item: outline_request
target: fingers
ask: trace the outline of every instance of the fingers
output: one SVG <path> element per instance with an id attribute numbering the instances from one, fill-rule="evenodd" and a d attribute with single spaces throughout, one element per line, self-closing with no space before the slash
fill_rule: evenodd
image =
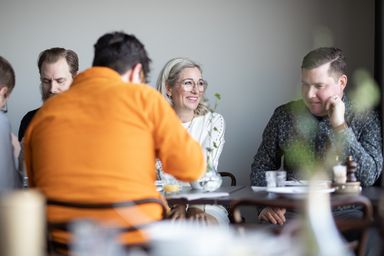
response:
<path id="1" fill-rule="evenodd" d="M 273 209 L 272 208 L 269 212 L 268 210 L 267 216 L 269 220 L 273 220 L 272 223 L 275 224 L 283 225 L 285 221 L 285 217 L 283 216 Z"/>
<path id="2" fill-rule="evenodd" d="M 173 220 L 185 219 L 186 215 L 186 210 L 184 205 L 177 205 L 173 207 L 168 217 Z"/>
<path id="3" fill-rule="evenodd" d="M 271 208 L 267 207 L 262 210 L 259 216 L 259 220 L 260 219 L 273 223 L 271 224 L 276 224 L 283 225 L 286 221 L 285 215 L 286 209 L 282 208 Z"/>
<path id="4" fill-rule="evenodd" d="M 190 220 L 195 221 L 199 223 L 204 225 L 208 225 L 208 219 L 206 215 L 207 214 L 201 213 L 199 214 L 190 215 L 188 218 Z"/>
<path id="5" fill-rule="evenodd" d="M 325 103 L 325 108 L 328 112 L 328 115 L 331 116 L 335 107 L 340 99 L 338 99 L 340 98 L 336 95 L 329 97 L 327 101 Z"/>
<path id="6" fill-rule="evenodd" d="M 185 219 L 185 214 L 177 212 L 173 212 L 173 214 L 171 211 L 170 218 L 170 219 L 175 220 Z"/>
<path id="7" fill-rule="evenodd" d="M 328 113 L 332 126 L 335 127 L 343 123 L 344 123 L 345 106 L 344 103 L 340 97 L 336 95 L 329 97 L 327 101 L 325 103 L 325 108 Z"/>
<path id="8" fill-rule="evenodd" d="M 185 205 L 175 205 L 168 216 L 169 219 L 171 219 L 173 223 L 173 221 L 178 221 L 187 219 L 190 221 L 197 223 L 197 224 L 206 226 L 208 225 L 217 223 L 217 221 L 212 216 L 208 214 L 204 211 L 198 208 L 194 208 L 192 207 L 187 210 L 189 211 L 186 211 L 186 209 Z"/>
<path id="9" fill-rule="evenodd" d="M 215 225 L 219 224 L 218 220 L 212 215 L 199 208 L 197 208 L 191 207 L 187 212 L 187 219 L 192 221 L 200 226 L 208 226 Z"/>
<path id="10" fill-rule="evenodd" d="M 274 209 L 275 212 L 278 216 L 280 221 L 277 222 L 281 225 L 283 225 L 286 221 L 285 215 L 286 209 L 282 208 L 281 208 L 277 209 Z"/>
<path id="11" fill-rule="evenodd" d="M 272 209 L 268 207 L 266 208 L 265 208 L 261 211 L 259 215 L 259 219 L 262 220 L 273 223 L 274 224 L 278 223 L 277 222 L 273 217 L 270 212 L 271 210 Z"/>
<path id="12" fill-rule="evenodd" d="M 278 221 L 274 216 L 273 211 L 269 210 L 271 211 L 266 211 L 264 215 L 263 214 L 263 219 L 272 223 L 273 224 L 277 224 L 278 222 Z"/>

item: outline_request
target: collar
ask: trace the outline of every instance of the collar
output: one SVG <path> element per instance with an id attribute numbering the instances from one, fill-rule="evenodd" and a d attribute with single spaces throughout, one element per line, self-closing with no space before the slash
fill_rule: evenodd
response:
<path id="1" fill-rule="evenodd" d="M 100 78 L 106 78 L 118 81 L 122 81 L 120 74 L 114 70 L 110 68 L 106 67 L 92 67 L 82 72 L 75 77 L 73 84 L 74 85 L 88 79 L 97 77 Z"/>

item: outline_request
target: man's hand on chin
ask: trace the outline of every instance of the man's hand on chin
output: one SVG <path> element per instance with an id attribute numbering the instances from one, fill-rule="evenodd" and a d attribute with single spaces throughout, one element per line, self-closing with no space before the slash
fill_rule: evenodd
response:
<path id="1" fill-rule="evenodd" d="M 325 108 L 328 112 L 328 114 L 332 127 L 335 128 L 345 123 L 344 115 L 345 113 L 345 105 L 341 98 L 339 96 L 335 95 L 330 97 L 329 97 L 327 101 L 325 103 Z"/>

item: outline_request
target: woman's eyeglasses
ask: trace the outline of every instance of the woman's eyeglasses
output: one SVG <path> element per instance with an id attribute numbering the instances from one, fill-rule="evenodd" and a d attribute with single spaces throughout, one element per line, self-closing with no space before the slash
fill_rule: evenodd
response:
<path id="1" fill-rule="evenodd" d="M 208 85 L 206 81 L 202 79 L 196 82 L 192 79 L 185 79 L 178 83 L 182 86 L 183 90 L 188 92 L 192 91 L 195 87 L 197 88 L 199 92 L 204 92 L 206 89 Z"/>

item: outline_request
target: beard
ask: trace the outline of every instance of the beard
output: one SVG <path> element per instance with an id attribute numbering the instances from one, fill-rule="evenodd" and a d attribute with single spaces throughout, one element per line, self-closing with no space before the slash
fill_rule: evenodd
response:
<path id="1" fill-rule="evenodd" d="M 55 95 L 56 94 L 54 94 L 50 92 L 42 92 L 42 100 L 43 102 Z"/>
<path id="2" fill-rule="evenodd" d="M 44 90 L 42 84 L 40 87 L 42 99 L 43 103 L 44 102 L 55 94 L 51 93 L 50 90 Z"/>

